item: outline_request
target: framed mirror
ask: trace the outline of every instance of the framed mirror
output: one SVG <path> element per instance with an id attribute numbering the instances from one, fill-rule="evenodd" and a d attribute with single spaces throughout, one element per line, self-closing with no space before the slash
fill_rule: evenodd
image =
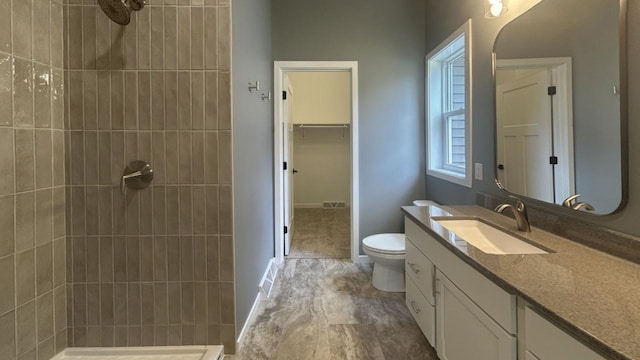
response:
<path id="1" fill-rule="evenodd" d="M 566 207 L 572 211 L 596 214 L 608 214 L 618 211 L 625 205 L 627 196 L 627 141 L 625 39 L 626 0 L 542 0 L 528 11 L 505 26 L 498 35 L 494 47 L 494 68 L 496 99 L 496 178 L 510 193 Z"/>

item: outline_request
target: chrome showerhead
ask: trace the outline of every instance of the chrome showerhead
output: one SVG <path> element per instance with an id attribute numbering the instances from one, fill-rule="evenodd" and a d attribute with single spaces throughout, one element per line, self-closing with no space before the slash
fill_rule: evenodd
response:
<path id="1" fill-rule="evenodd" d="M 145 5 L 145 0 L 98 0 L 99 5 L 103 11 L 111 20 L 120 25 L 126 26 L 130 21 L 130 16 L 131 10 L 140 11 Z"/>

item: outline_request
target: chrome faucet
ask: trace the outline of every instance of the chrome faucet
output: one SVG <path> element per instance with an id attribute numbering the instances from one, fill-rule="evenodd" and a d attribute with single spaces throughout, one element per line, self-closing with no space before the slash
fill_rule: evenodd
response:
<path id="1" fill-rule="evenodd" d="M 509 197 L 517 201 L 515 206 L 508 203 L 502 204 L 496 207 L 495 211 L 501 214 L 507 209 L 511 210 L 517 223 L 517 227 L 519 231 L 531 232 L 530 224 L 529 223 L 527 210 L 525 204 L 518 198 L 514 196 L 510 195 Z"/>
<path id="2" fill-rule="evenodd" d="M 577 202 L 577 198 L 581 196 L 581 194 L 576 194 L 568 197 L 563 201 L 562 206 L 565 207 L 575 210 L 579 210 L 583 209 L 587 211 L 595 211 L 595 208 L 590 204 L 586 202 Z M 575 203 L 573 202 L 575 199 Z"/>

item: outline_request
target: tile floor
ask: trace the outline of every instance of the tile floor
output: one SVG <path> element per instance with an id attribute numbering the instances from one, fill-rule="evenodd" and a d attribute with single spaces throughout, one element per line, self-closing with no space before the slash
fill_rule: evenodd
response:
<path id="1" fill-rule="evenodd" d="M 294 222 L 293 235 L 290 253 L 288 258 L 321 258 L 344 259 L 350 258 L 350 209 L 319 209 L 321 208 L 301 209 L 299 208 L 294 210 Z"/>
<path id="2" fill-rule="evenodd" d="M 292 359 L 308 360 L 343 359 L 413 359 L 438 360 L 437 356 L 424 337 L 406 307 L 404 293 L 388 293 L 379 291 L 371 285 L 372 264 L 353 264 L 349 258 L 349 210 L 333 210 L 305 209 L 296 214 L 295 235 L 291 253 L 278 277 L 270 298 L 261 303 L 254 321 L 236 355 L 226 356 L 225 360 Z"/>

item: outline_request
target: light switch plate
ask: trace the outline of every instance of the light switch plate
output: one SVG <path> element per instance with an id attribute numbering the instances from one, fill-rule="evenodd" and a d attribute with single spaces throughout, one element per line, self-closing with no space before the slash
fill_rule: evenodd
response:
<path id="1" fill-rule="evenodd" d="M 483 164 L 481 163 L 474 163 L 475 170 L 474 171 L 475 175 L 475 179 L 481 181 L 483 180 Z"/>

